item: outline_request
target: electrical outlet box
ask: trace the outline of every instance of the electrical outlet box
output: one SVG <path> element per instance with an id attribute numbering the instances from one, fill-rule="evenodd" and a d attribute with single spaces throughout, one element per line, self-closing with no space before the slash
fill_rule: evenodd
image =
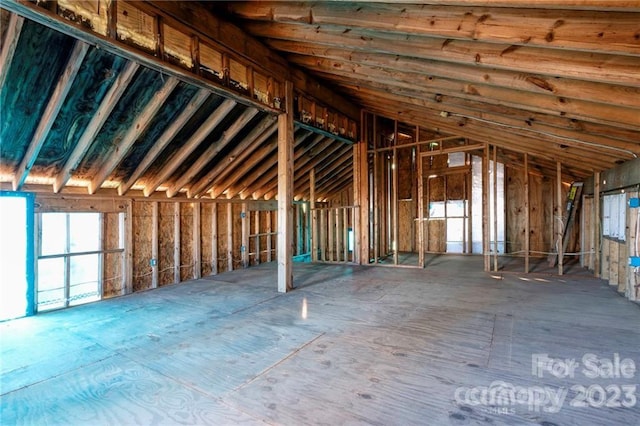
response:
<path id="1" fill-rule="evenodd" d="M 156 267 L 157 265 L 157 259 L 153 258 L 151 259 L 150 260 L 150 266 L 152 267 Z"/>
<path id="2" fill-rule="evenodd" d="M 640 267 L 640 257 L 638 256 L 633 256 L 629 258 L 629 266 L 636 267 Z"/>
<path id="3" fill-rule="evenodd" d="M 630 198 L 629 201 L 629 207 L 632 208 L 639 208 L 640 206 L 640 198 Z"/>

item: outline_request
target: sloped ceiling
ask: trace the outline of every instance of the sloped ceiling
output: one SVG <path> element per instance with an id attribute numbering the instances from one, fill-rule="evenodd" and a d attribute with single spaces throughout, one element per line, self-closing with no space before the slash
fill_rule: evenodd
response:
<path id="1" fill-rule="evenodd" d="M 0 179 L 6 189 L 46 188 L 50 191 L 155 196 L 173 196 L 274 199 L 277 186 L 277 117 L 156 70 L 144 66 L 1 9 L 2 51 L 0 58 Z M 295 145 L 296 197 L 300 199 L 309 196 L 308 171 L 314 167 L 319 175 L 317 190 L 319 198 L 350 184 L 351 174 L 342 171 L 351 164 L 351 146 L 326 135 L 319 135 L 302 128 L 296 128 Z"/>
<path id="2" fill-rule="evenodd" d="M 211 8 L 282 54 L 289 62 L 330 83 L 349 98 L 369 111 L 432 130 L 494 144 L 515 153 L 528 152 L 541 169 L 552 173 L 558 160 L 572 176 L 583 177 L 635 157 L 640 153 L 640 3 L 633 1 L 584 0 L 580 1 L 510 1 L 436 0 L 424 3 L 328 1 L 323 2 L 249 1 L 208 3 Z"/>

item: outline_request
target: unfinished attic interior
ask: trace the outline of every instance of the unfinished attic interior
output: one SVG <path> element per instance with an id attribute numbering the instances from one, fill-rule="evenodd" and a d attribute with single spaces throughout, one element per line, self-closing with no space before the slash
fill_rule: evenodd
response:
<path id="1" fill-rule="evenodd" d="M 340 1 L 232 1 L 0 0 L 0 424 L 8 424 L 525 424 L 637 424 L 640 417 L 640 218 L 640 2 L 617 0 L 435 0 L 423 3 Z M 574 374 L 559 374 L 555 367 L 568 360 L 579 362 Z"/>

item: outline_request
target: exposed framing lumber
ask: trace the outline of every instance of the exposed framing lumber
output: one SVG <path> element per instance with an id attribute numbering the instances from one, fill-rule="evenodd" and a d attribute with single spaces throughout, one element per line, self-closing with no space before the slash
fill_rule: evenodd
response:
<path id="1" fill-rule="evenodd" d="M 537 0 L 533 3 L 529 0 L 430 0 L 429 4 L 440 5 L 463 6 L 481 6 L 504 7 L 518 7 L 542 9 L 601 10 L 622 11 L 632 11 L 639 12 L 640 8 L 634 1 L 626 0 Z M 405 4 L 406 0 L 370 0 L 371 3 L 392 3 Z M 340 0 L 329 0 L 332 1 L 342 1 Z"/>
<path id="2" fill-rule="evenodd" d="M 568 100 L 548 91 L 540 91 L 536 93 L 483 84 L 471 84 L 464 81 L 436 77 L 415 72 L 409 72 L 394 65 L 395 68 L 387 68 L 380 65 L 369 66 L 343 61 L 338 65 L 335 61 L 318 59 L 313 57 L 296 55 L 289 58 L 291 62 L 302 67 L 317 69 L 324 76 L 340 76 L 374 84 L 382 82 L 389 87 L 391 93 L 396 93 L 397 89 L 418 92 L 423 98 L 434 99 L 440 95 L 467 101 L 475 101 L 479 99 L 489 104 L 509 107 L 532 112 L 544 113 L 553 116 L 558 110 L 564 112 L 566 117 L 607 125 L 617 125 L 634 124 L 636 131 L 640 126 L 640 118 L 638 118 L 638 104 L 633 108 L 621 106 L 618 104 L 598 103 L 575 99 Z M 450 102 L 447 98 L 444 106 Z"/>
<path id="3" fill-rule="evenodd" d="M 279 176 L 277 164 L 278 151 L 266 157 L 257 158 L 253 160 L 253 165 L 247 174 L 243 176 L 239 176 L 237 182 L 228 188 L 227 194 L 227 198 L 232 198 L 239 193 L 245 197 L 244 191 L 249 188 L 260 188 L 252 194 L 254 200 L 262 197 L 267 190 L 266 186 L 269 181 Z M 310 132 L 302 131 L 293 143 L 293 149 L 299 145 L 313 134 Z M 300 156 L 296 155 L 292 161 Z"/>
<path id="4" fill-rule="evenodd" d="M 600 172 L 595 172 L 594 177 L 594 198 L 593 215 L 592 238 L 592 242 L 594 249 L 594 274 L 597 279 L 601 276 L 601 204 L 600 191 L 601 177 Z"/>
<path id="5" fill-rule="evenodd" d="M 201 258 L 202 260 L 201 237 L 201 203 L 193 203 L 193 216 L 192 239 L 192 249 L 194 262 L 193 269 L 193 278 L 197 279 L 201 278 L 202 271 Z"/>
<path id="6" fill-rule="evenodd" d="M 10 66 L 17 46 L 24 22 L 24 18 L 14 13 L 11 13 L 4 39 L 2 42 L 2 50 L 0 53 L 0 87 L 4 87 L 5 80 L 9 72 Z"/>
<path id="7" fill-rule="evenodd" d="M 159 281 L 159 270 L 158 266 L 159 252 L 159 203 L 155 200 L 152 204 L 151 246 L 151 252 L 152 262 L 151 266 L 152 270 L 152 277 L 151 288 L 157 288 Z"/>
<path id="8" fill-rule="evenodd" d="M 272 253 L 273 249 L 272 248 L 272 232 L 273 224 L 272 211 L 268 210 L 270 211 L 266 211 L 266 216 L 267 227 L 266 231 L 267 235 L 266 244 L 266 250 L 267 256 L 266 261 L 271 262 L 273 258 Z"/>
<path id="9" fill-rule="evenodd" d="M 369 263 L 369 183 L 368 181 L 369 173 L 367 147 L 367 134 L 364 117 L 364 111 L 361 114 L 362 131 L 361 140 L 353 146 L 353 173 L 354 203 L 355 207 L 353 220 L 354 240 L 354 249 L 353 254 L 355 263 L 363 265 Z"/>
<path id="10" fill-rule="evenodd" d="M 254 241 L 255 255 L 254 265 L 259 265 L 261 262 L 261 255 L 260 232 L 260 226 L 261 228 L 260 219 L 260 211 L 256 210 L 254 213 L 254 231 L 255 237 Z M 269 238 L 271 236 L 266 236 Z"/>
<path id="11" fill-rule="evenodd" d="M 637 54 L 640 47 L 633 42 L 637 29 L 637 17 L 630 13 L 592 11 L 588 12 L 566 10 L 559 12 L 545 10 L 509 8 L 474 8 L 455 6 L 397 4 L 337 3 L 313 4 L 268 1 L 259 3 L 229 2 L 228 9 L 243 18 L 273 22 L 283 22 L 304 23 L 315 27 L 338 26 L 375 32 L 392 32 L 461 40 L 481 40 L 487 42 L 537 46 L 544 48 L 567 49 L 578 51 L 630 54 Z M 555 25 L 561 25 L 564 31 L 555 31 Z M 596 36 L 598 34 L 606 35 L 606 40 Z M 518 27 L 514 28 L 513 21 L 518 20 Z M 616 30 L 613 35 L 611 29 L 615 24 Z"/>
<path id="12" fill-rule="evenodd" d="M 178 79 L 174 77 L 169 77 L 161 88 L 156 92 L 140 114 L 134 120 L 128 129 L 117 147 L 113 150 L 89 184 L 88 190 L 89 194 L 94 194 L 96 190 L 100 187 L 118 165 L 125 157 L 135 142 L 146 129 L 160 108 L 165 102 L 173 90 L 178 84 Z"/>
<path id="13" fill-rule="evenodd" d="M 53 187 L 54 193 L 59 193 L 71 176 L 76 167 L 78 166 L 113 109 L 121 97 L 132 80 L 139 66 L 136 62 L 128 62 L 125 68 L 117 77 L 109 89 L 97 110 L 89 122 L 74 148 L 71 154 L 61 170 L 55 178 Z"/>
<path id="14" fill-rule="evenodd" d="M 230 202 L 227 206 L 227 271 L 234 271 L 233 254 L 234 256 L 233 249 L 233 207 Z"/>
<path id="15" fill-rule="evenodd" d="M 557 239 L 556 243 L 557 245 L 558 267 L 558 275 L 563 275 L 563 259 L 564 261 L 563 238 L 564 228 L 566 225 L 564 222 L 563 215 L 564 209 L 562 195 L 562 164 L 559 160 L 557 163 L 556 188 L 557 206 L 556 213 Z"/>
<path id="16" fill-rule="evenodd" d="M 530 257 L 530 194 L 529 167 L 528 154 L 525 152 L 523 161 L 524 165 L 524 196 L 525 200 L 524 207 L 525 214 L 524 221 L 525 228 L 524 249 L 525 262 L 524 273 L 529 273 L 530 265 L 529 267 Z"/>
<path id="17" fill-rule="evenodd" d="M 482 41 L 458 40 L 392 32 L 378 32 L 374 33 L 361 29 L 342 26 L 323 26 L 268 22 L 249 22 L 243 26 L 256 36 L 271 39 L 282 39 L 303 44 L 309 41 L 323 44 L 327 47 L 337 47 L 357 50 L 382 52 L 392 54 L 447 62 L 474 65 L 483 71 L 488 68 L 503 69 L 534 74 L 539 74 L 613 84 L 630 85 L 638 88 L 637 77 L 639 58 L 630 56 L 615 56 L 604 53 L 581 52 L 575 51 L 570 55 L 560 50 L 529 46 L 512 47 L 510 43 L 490 43 Z M 554 67 L 546 69 L 540 67 L 539 63 L 554 63 Z M 607 64 L 606 69 L 601 66 Z"/>
<path id="18" fill-rule="evenodd" d="M 494 245 L 494 257 L 493 264 L 495 273 L 498 271 L 498 251 L 499 247 L 498 236 L 498 197 L 497 158 L 497 153 L 498 147 L 494 145 L 493 150 L 493 207 Z"/>
<path id="19" fill-rule="evenodd" d="M 202 195 L 209 188 L 211 184 L 220 174 L 224 169 L 231 166 L 234 162 L 237 164 L 243 162 L 239 158 L 248 147 L 252 144 L 259 145 L 276 130 L 277 126 L 275 122 L 276 118 L 272 116 L 268 115 L 263 118 L 241 142 L 235 146 L 231 152 L 223 159 L 219 162 L 202 178 L 191 187 L 187 192 L 189 198 Z"/>
<path id="20" fill-rule="evenodd" d="M 211 224 L 212 240 L 211 267 L 211 275 L 218 275 L 218 259 L 219 255 L 218 246 L 218 203 L 212 203 Z"/>
<path id="21" fill-rule="evenodd" d="M 324 150 L 331 144 L 331 139 L 326 139 L 323 135 L 311 133 L 307 134 L 303 133 L 294 141 L 294 174 L 306 182 L 308 170 L 323 158 Z M 246 183 L 246 187 L 251 187 L 260 188 L 252 193 L 254 200 L 263 197 L 270 199 L 274 197 L 277 192 L 277 167 L 272 166 L 255 180 L 248 179 Z M 310 142 L 306 140 L 313 135 L 314 137 Z M 305 146 L 300 147 L 304 143 Z M 273 164 L 273 162 L 268 163 Z"/>
<path id="22" fill-rule="evenodd" d="M 173 120 L 169 126 L 157 140 L 133 173 L 125 182 L 121 183 L 118 189 L 119 196 L 126 194 L 129 190 L 159 156 L 166 147 L 175 137 L 193 115 L 203 104 L 209 96 L 210 92 L 206 89 L 200 89 L 189 102 L 177 118 Z"/>
<path id="23" fill-rule="evenodd" d="M 318 262 L 318 255 L 317 251 L 318 243 L 318 213 L 316 210 L 315 171 L 316 170 L 312 168 L 309 172 L 309 196 L 310 204 L 311 224 L 312 228 L 311 239 L 311 262 Z"/>
<path id="24" fill-rule="evenodd" d="M 227 128 L 219 139 L 211 144 L 207 150 L 195 161 L 192 164 L 186 172 L 180 176 L 174 184 L 170 186 L 167 191 L 167 195 L 170 199 L 185 186 L 192 182 L 201 171 L 208 163 L 214 159 L 216 155 L 226 147 L 235 137 L 251 120 L 259 111 L 254 108 L 247 108 L 236 121 Z"/>
<path id="25" fill-rule="evenodd" d="M 174 284 L 177 284 L 181 282 L 181 255 L 180 251 L 181 243 L 181 207 L 179 202 L 175 202 L 174 205 L 174 268 Z"/>
<path id="26" fill-rule="evenodd" d="M 242 203 L 241 224 L 242 222 L 241 231 L 241 255 L 243 268 L 247 268 L 249 265 L 249 245 L 250 223 L 250 215 L 247 203 Z"/>
<path id="27" fill-rule="evenodd" d="M 638 108 L 637 98 L 640 94 L 640 89 L 611 84 L 581 80 L 576 78 L 556 77 L 534 73 L 522 75 L 522 72 L 493 68 L 478 72 L 478 65 L 455 63 L 438 60 L 400 56 L 396 54 L 378 52 L 374 55 L 357 50 L 338 47 L 328 47 L 319 43 L 306 42 L 302 43 L 284 40 L 270 40 L 268 44 L 277 49 L 303 57 L 310 56 L 332 61 L 334 67 L 350 69 L 361 66 L 372 67 L 382 67 L 387 70 L 416 73 L 427 79 L 430 88 L 440 79 L 492 86 L 536 94 L 550 94 L 567 99 L 577 99 L 593 102 Z"/>
<path id="28" fill-rule="evenodd" d="M 345 91 L 364 103 L 371 103 L 383 99 L 392 104 L 420 114 L 445 123 L 461 123 L 463 119 L 480 123 L 488 123 L 503 129 L 516 129 L 528 137 L 535 137 L 556 144 L 560 143 L 572 147 L 592 150 L 607 155 L 625 153 L 631 157 L 633 153 L 638 154 L 637 131 L 627 127 L 615 127 L 618 125 L 606 125 L 566 117 L 555 112 L 551 114 L 523 110 L 499 104 L 484 103 L 480 98 L 465 99 L 422 91 L 420 88 L 400 89 L 390 85 L 371 82 L 364 82 L 351 78 L 340 83 Z M 412 115 L 402 111 L 404 121 L 409 120 Z M 399 111 L 395 110 L 392 114 L 385 113 L 393 118 Z M 433 117 L 434 110 L 437 114 L 444 110 L 444 114 Z M 562 107 L 558 105 L 558 110 L 562 111 Z M 380 105 L 379 110 L 384 111 Z"/>
<path id="29" fill-rule="evenodd" d="M 222 121 L 233 109 L 236 105 L 235 101 L 227 99 L 222 102 L 208 118 L 191 136 L 171 158 L 157 174 L 154 178 L 143 190 L 146 197 L 152 193 L 163 183 L 168 179 L 171 175 L 201 143 Z"/>
<path id="30" fill-rule="evenodd" d="M 483 174 L 482 180 L 483 192 L 483 201 L 482 205 L 483 215 L 483 244 L 484 266 L 484 272 L 490 272 L 490 229 L 489 225 L 491 212 L 489 206 L 489 164 L 490 146 L 488 143 L 485 148 L 485 152 L 483 158 L 482 170 Z"/>
<path id="31" fill-rule="evenodd" d="M 133 292 L 133 231 L 134 233 L 133 224 L 133 200 L 128 200 L 126 206 L 126 213 L 124 219 L 124 239 L 125 245 L 123 277 L 124 277 L 123 289 L 125 294 L 129 294 Z"/>
<path id="32" fill-rule="evenodd" d="M 39 122 L 34 134 L 24 155 L 15 173 L 13 180 L 13 191 L 20 190 L 37 158 L 39 153 L 60 110 L 69 92 L 86 54 L 88 52 L 89 46 L 85 43 L 80 41 L 76 41 L 69 57 L 65 70 L 59 79 Z M 10 49 L 12 46 L 3 46 L 3 51 L 0 57 L 1 62 L 5 54 L 4 49 Z M 0 74 L 0 87 L 2 87 L 2 74 L 7 73 L 3 70 Z M 0 69 L 4 69 L 9 64 L 4 64 Z M 12 14 L 12 19 L 16 15 Z M 11 31 L 11 21 L 9 31 Z"/>
<path id="33" fill-rule="evenodd" d="M 226 167 L 214 180 L 211 184 L 206 186 L 211 186 L 211 198 L 216 199 L 237 182 L 257 164 L 262 158 L 266 162 L 271 162 L 271 158 L 266 158 L 277 148 L 277 134 L 270 134 L 264 138 L 268 138 L 267 142 L 260 145 L 258 143 L 250 145 L 236 160 L 238 167 Z"/>
<path id="34" fill-rule="evenodd" d="M 278 117 L 278 240 L 277 244 L 278 272 L 278 292 L 289 292 L 293 287 L 292 242 L 293 236 L 293 220 L 292 216 L 293 196 L 293 170 L 294 148 L 293 85 L 289 80 L 285 82 L 285 92 L 286 112 Z"/>

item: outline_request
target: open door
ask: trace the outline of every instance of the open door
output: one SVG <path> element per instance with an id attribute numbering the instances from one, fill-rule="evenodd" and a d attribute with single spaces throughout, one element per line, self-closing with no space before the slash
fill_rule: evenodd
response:
<path id="1" fill-rule="evenodd" d="M 0 192 L 0 321 L 26 316 L 34 313 L 34 242 L 33 198 L 31 194 L 4 192 Z"/>

